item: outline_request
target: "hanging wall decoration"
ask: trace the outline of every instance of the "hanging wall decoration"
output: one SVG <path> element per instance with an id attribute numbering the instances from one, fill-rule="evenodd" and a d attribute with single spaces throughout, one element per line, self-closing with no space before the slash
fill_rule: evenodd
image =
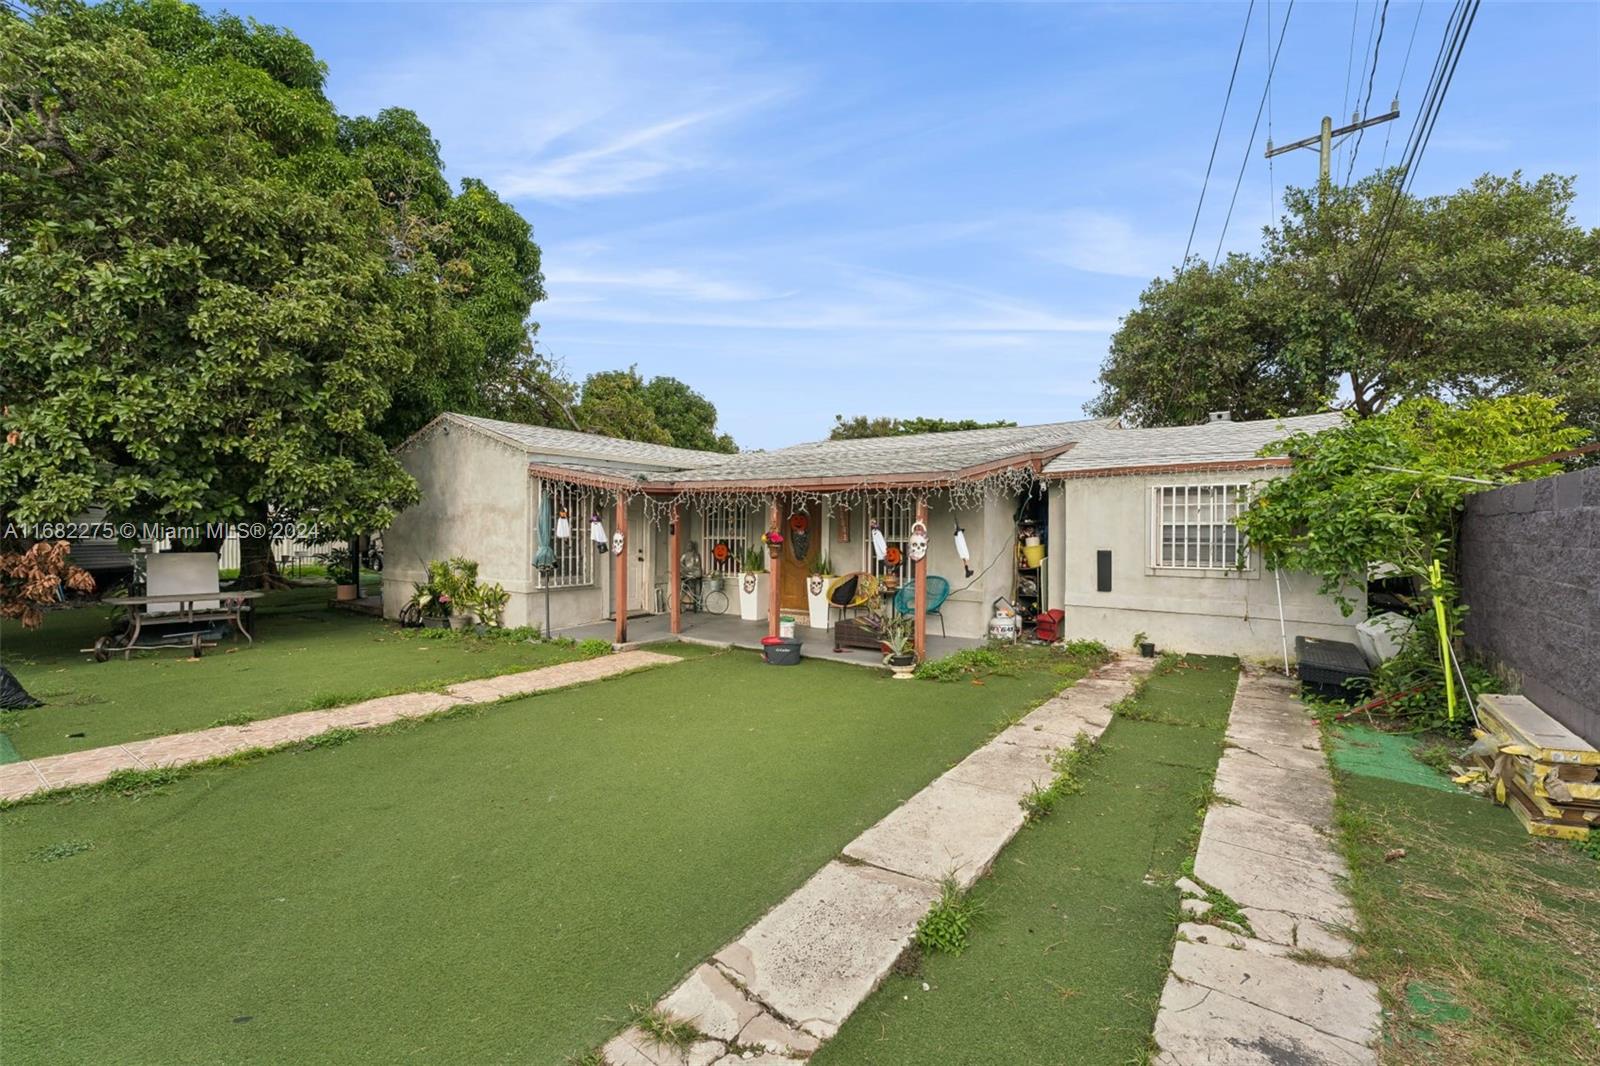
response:
<path id="1" fill-rule="evenodd" d="M 572 527 L 568 512 L 565 508 L 559 510 L 555 528 L 555 537 L 559 539 L 570 539 L 572 535 Z"/>
<path id="2" fill-rule="evenodd" d="M 727 542 L 723 541 L 718 541 L 713 545 L 712 552 L 713 558 L 719 563 L 724 563 L 729 559 L 730 553 L 730 548 Z"/>
<path id="3" fill-rule="evenodd" d="M 885 537 L 879 525 L 878 519 L 869 519 L 870 538 L 875 559 L 880 562 L 885 561 L 888 553 L 888 549 Z"/>
<path id="4" fill-rule="evenodd" d="M 967 578 L 972 578 L 974 573 L 970 565 L 970 554 L 963 528 L 957 527 L 954 536 L 956 552 L 961 562 Z"/>
<path id="5" fill-rule="evenodd" d="M 914 561 L 920 561 L 926 557 L 928 546 L 927 525 L 920 521 L 915 521 L 912 526 L 909 542 L 909 550 L 910 558 Z"/>
<path id="6" fill-rule="evenodd" d="M 590 539 L 595 544 L 597 553 L 604 554 L 608 552 L 609 548 L 608 539 L 603 525 L 598 514 L 591 516 L 589 527 Z"/>
<path id="7" fill-rule="evenodd" d="M 884 554 L 883 560 L 889 567 L 898 567 L 904 559 L 901 550 L 898 546 L 890 546 Z"/>
<path id="8" fill-rule="evenodd" d="M 624 548 L 625 540 L 623 531 L 619 529 L 613 533 L 611 543 L 613 553 L 621 554 Z"/>
<path id="9" fill-rule="evenodd" d="M 790 515 L 788 522 L 790 532 L 789 541 L 793 557 L 797 560 L 802 561 L 808 556 L 810 535 L 809 530 L 809 516 L 804 512 L 797 512 Z"/>
<path id="10" fill-rule="evenodd" d="M 768 548 L 770 557 L 775 559 L 780 555 L 785 539 L 782 533 L 774 529 L 764 533 L 762 539 Z"/>

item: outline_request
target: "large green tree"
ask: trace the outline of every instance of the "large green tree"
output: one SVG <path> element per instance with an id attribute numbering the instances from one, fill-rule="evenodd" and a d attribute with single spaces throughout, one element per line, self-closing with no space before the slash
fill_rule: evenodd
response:
<path id="1" fill-rule="evenodd" d="M 583 430 L 608 436 L 707 451 L 732 452 L 738 450 L 730 436 L 717 432 L 717 410 L 709 400 L 677 379 L 669 377 L 643 378 L 634 366 L 627 369 L 590 374 L 583 383 L 580 400 L 572 413 Z"/>
<path id="2" fill-rule="evenodd" d="M 829 436 L 830 440 L 843 440 L 993 428 L 1014 427 L 1018 423 L 1002 420 L 985 422 L 970 419 L 950 420 L 940 418 L 916 417 L 903 419 L 884 416 L 872 417 L 858 415 L 847 418 L 842 415 L 835 415 L 835 422 Z"/>
<path id="3" fill-rule="evenodd" d="M 169 0 L 84 5 L 52 0 L 26 14 L 0 7 L 0 347 L 0 421 L 10 444 L 0 452 L 0 497 L 21 521 L 70 518 L 96 503 L 115 517 L 185 522 L 286 518 L 319 522 L 329 534 L 376 528 L 416 496 L 388 447 L 443 409 L 554 422 L 571 399 L 571 386 L 533 347 L 527 311 L 543 294 L 538 251 L 527 222 L 481 183 L 466 179 L 457 192 L 444 180 L 436 142 L 413 113 L 388 109 L 374 118 L 340 119 L 322 92 L 325 69 L 310 48 L 287 32 Z"/>
<path id="4" fill-rule="evenodd" d="M 1143 425 L 1199 422 L 1207 410 L 1229 408 L 1238 418 L 1304 413 L 1341 399 L 1360 415 L 1370 415 L 1407 398 L 1429 396 L 1464 399 L 1532 390 L 1562 396 L 1571 420 L 1593 433 L 1600 425 L 1600 230 L 1585 230 L 1572 218 L 1572 179 L 1484 176 L 1451 195 L 1417 199 L 1396 193 L 1396 174 L 1389 171 L 1346 188 L 1290 189 L 1281 224 L 1268 230 L 1260 254 L 1232 256 L 1214 270 L 1197 260 L 1152 284 L 1115 334 L 1092 411 L 1106 415 L 1128 413 Z"/>

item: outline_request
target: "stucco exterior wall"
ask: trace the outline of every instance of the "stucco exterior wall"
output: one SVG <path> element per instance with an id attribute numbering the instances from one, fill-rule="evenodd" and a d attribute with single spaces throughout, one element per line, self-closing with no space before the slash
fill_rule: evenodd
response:
<path id="1" fill-rule="evenodd" d="M 421 501 L 398 516 L 384 534 L 383 602 L 385 617 L 395 618 L 411 597 L 415 583 L 425 579 L 427 562 L 459 555 L 478 561 L 480 581 L 499 583 L 513 595 L 504 615 L 508 626 L 529 625 L 528 596 L 534 584 L 531 564 L 533 513 L 526 456 L 479 434 L 460 430 L 435 434 L 400 452 L 398 458 L 420 487 Z"/>
<path id="2" fill-rule="evenodd" d="M 1265 470 L 1244 472 L 1073 478 L 1053 482 L 1050 490 L 1049 605 L 1065 609 L 1065 633 L 1072 638 L 1094 638 L 1116 648 L 1130 647 L 1136 633 L 1144 632 L 1161 650 L 1274 658 L 1281 656 L 1277 583 L 1256 557 L 1246 569 L 1188 571 L 1159 569 L 1153 565 L 1154 490 L 1157 486 L 1248 482 L 1276 474 Z M 1291 657 L 1295 635 L 1354 641 L 1354 626 L 1364 615 L 1359 595 L 1355 613 L 1344 617 L 1334 599 L 1316 593 L 1318 581 L 1308 574 L 1281 574 L 1282 604 Z M 1112 551 L 1112 591 L 1097 591 L 1097 551 Z"/>

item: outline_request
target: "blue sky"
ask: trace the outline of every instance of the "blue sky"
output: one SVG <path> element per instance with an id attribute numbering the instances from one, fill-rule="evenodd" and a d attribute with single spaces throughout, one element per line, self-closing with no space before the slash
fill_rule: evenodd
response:
<path id="1" fill-rule="evenodd" d="M 1247 4 L 1068 4 L 1009 6 L 226 4 L 233 11 L 293 29 L 331 65 L 328 93 L 345 114 L 411 107 L 434 129 L 452 177 L 481 177 L 520 207 L 542 244 L 549 300 L 534 309 L 543 343 L 576 375 L 636 363 L 645 375 L 674 374 L 710 396 L 741 446 L 768 447 L 825 436 L 835 412 L 1055 421 L 1079 416 L 1114 328 L 1147 282 L 1182 257 Z M 1600 4 L 1491 4 L 1483 5 L 1413 189 L 1423 194 L 1453 190 L 1483 171 L 1577 174 L 1581 223 L 1600 224 Z M 1279 144 L 1315 133 L 1322 114 L 1349 114 L 1369 51 L 1374 2 L 1295 3 L 1271 95 L 1271 134 Z M 1400 154 L 1438 46 L 1450 5 L 1389 4 L 1372 100 L 1377 114 L 1399 87 L 1403 120 L 1368 132 L 1355 165 L 1358 174 Z M 1194 248 L 1209 257 L 1215 251 L 1266 78 L 1268 3 L 1258 0 Z M 1222 248 L 1254 248 L 1277 187 L 1315 182 L 1314 152 L 1261 159 L 1268 121 L 1263 115 Z M 1275 38 L 1288 0 L 1269 5 Z"/>

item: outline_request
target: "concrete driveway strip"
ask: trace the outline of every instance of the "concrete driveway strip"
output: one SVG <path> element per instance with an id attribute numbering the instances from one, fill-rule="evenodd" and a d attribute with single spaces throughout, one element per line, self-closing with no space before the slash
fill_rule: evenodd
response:
<path id="1" fill-rule="evenodd" d="M 1335 959 L 1347 957 L 1352 948 L 1341 932 L 1357 921 L 1342 885 L 1349 871 L 1332 843 L 1333 791 L 1315 727 L 1287 679 L 1247 669 L 1239 683 L 1227 733 L 1230 744 L 1217 768 L 1216 790 L 1226 801 L 1208 810 L 1194 866 L 1195 879 L 1230 896 L 1250 923 L 1250 934 L 1187 924 L 1181 927 L 1154 1032 L 1160 1066 L 1201 1066 L 1205 1064 L 1372 1064 L 1381 1034 L 1381 1010 L 1376 987 L 1341 968 L 1299 955 L 1303 952 Z"/>

